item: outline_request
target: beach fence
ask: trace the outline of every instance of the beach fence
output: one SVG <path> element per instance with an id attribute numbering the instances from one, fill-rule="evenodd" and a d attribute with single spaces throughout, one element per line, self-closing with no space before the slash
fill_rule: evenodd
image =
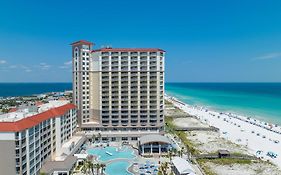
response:
<path id="1" fill-rule="evenodd" d="M 192 156 L 196 159 L 214 159 L 225 158 L 234 159 L 249 160 L 255 160 L 258 159 L 254 156 L 246 155 L 239 155 L 231 154 L 225 157 L 222 157 L 218 154 L 200 154 L 198 155 L 194 155 Z"/>
<path id="2" fill-rule="evenodd" d="M 212 126 L 208 127 L 176 127 L 175 130 L 178 131 L 211 131 L 218 132 L 219 130 L 220 129 Z"/>

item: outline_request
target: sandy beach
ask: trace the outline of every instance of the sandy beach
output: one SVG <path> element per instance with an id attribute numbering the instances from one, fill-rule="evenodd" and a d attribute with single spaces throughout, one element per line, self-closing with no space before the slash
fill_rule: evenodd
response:
<path id="1" fill-rule="evenodd" d="M 263 160 L 268 160 L 275 164 L 281 169 L 281 131 L 280 127 L 276 125 L 272 125 L 262 121 L 253 118 L 249 118 L 229 113 L 224 113 L 217 111 L 213 111 L 203 107 L 193 106 L 184 103 L 172 97 L 166 96 L 165 97 L 166 100 L 174 104 L 174 105 L 190 115 L 194 116 L 204 123 L 208 125 L 216 127 L 220 129 L 219 136 L 244 147 L 247 148 L 248 152 L 259 157 Z M 276 158 L 272 158 L 266 155 L 268 152 L 272 152 L 278 155 Z M 180 125 L 184 126 L 184 122 Z M 257 151 L 261 153 L 257 154 Z"/>

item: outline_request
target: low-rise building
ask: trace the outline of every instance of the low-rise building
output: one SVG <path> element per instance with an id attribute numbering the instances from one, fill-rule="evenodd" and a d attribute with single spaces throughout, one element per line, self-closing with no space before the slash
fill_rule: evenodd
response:
<path id="1" fill-rule="evenodd" d="M 171 148 L 172 150 L 172 144 L 170 140 L 165 136 L 160 135 L 156 134 L 151 134 L 153 135 L 147 135 L 140 137 L 138 144 L 139 148 L 139 151 L 141 155 L 148 154 L 158 154 L 167 153 Z"/>
<path id="2" fill-rule="evenodd" d="M 24 109 L 19 110 L 15 112 L 0 115 L 0 166 L 1 174 L 11 174 L 32 175 L 39 174 L 41 167 L 48 161 L 62 161 L 68 157 L 67 153 L 71 153 L 71 150 L 75 148 L 75 143 L 71 144 L 67 143 L 74 137 L 73 134 L 75 133 L 77 125 L 77 114 L 75 105 L 71 104 L 67 101 L 49 101 L 51 102 L 38 106 L 36 111 L 31 111 Z M 66 149 L 66 144 L 71 146 Z"/>
<path id="3" fill-rule="evenodd" d="M 172 160 L 172 169 L 175 175 L 195 175 L 195 172 L 190 163 L 184 159 L 180 157 L 174 157 Z"/>

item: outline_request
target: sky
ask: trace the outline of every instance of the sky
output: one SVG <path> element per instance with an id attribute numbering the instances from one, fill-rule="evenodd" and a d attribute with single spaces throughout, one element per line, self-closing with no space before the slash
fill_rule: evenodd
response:
<path id="1" fill-rule="evenodd" d="M 90 0 L 77 1 L 67 0 L 50 0 L 46 1 L 34 0 L 2 0 L 0 4 L 0 82 L 71 82 L 71 48 L 70 43 L 81 39 L 94 42 L 97 49 L 107 45 L 119 48 L 127 47 L 158 48 L 166 50 L 166 82 L 281 82 L 281 0 L 275 0 L 176 0 L 108 0 L 104 1 Z"/>

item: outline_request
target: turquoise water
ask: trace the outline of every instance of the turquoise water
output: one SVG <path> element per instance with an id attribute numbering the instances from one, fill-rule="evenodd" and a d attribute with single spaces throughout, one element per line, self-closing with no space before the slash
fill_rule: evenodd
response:
<path id="1" fill-rule="evenodd" d="M 165 89 L 167 94 L 173 96 L 186 103 L 193 105 L 197 105 L 206 106 L 213 109 L 220 111 L 234 112 L 235 113 L 247 116 L 255 117 L 270 122 L 281 124 L 281 83 L 165 83 Z"/>
<path id="2" fill-rule="evenodd" d="M 117 162 L 111 163 L 107 165 L 105 171 L 106 175 L 133 175 L 127 171 L 127 169 L 130 165 L 130 163 L 126 161 L 119 161 Z"/>
<path id="3" fill-rule="evenodd" d="M 131 159 L 135 158 L 135 156 L 133 150 L 127 147 L 121 147 L 123 148 L 119 151 L 115 148 L 117 147 L 106 147 L 104 148 L 98 148 L 88 149 L 86 153 L 98 156 L 98 160 L 103 162 L 106 161 L 113 160 L 119 158 L 124 158 Z M 107 154 L 106 152 L 108 152 L 112 154 L 112 155 Z"/>

